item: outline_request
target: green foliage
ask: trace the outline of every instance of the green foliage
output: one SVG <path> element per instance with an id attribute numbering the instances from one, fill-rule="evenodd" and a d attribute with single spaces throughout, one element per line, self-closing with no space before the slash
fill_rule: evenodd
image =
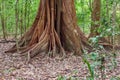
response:
<path id="1" fill-rule="evenodd" d="M 97 37 L 91 37 L 89 40 L 94 47 L 97 47 L 98 45 L 98 41 L 99 43 L 100 36 L 95 36 Z"/>
<path id="2" fill-rule="evenodd" d="M 120 80 L 120 77 L 113 77 L 109 80 Z"/>
<path id="3" fill-rule="evenodd" d="M 112 36 L 119 35 L 120 33 L 119 34 L 120 26 L 119 28 L 120 24 L 119 21 L 120 23 L 120 17 L 119 19 L 120 15 L 120 10 L 119 9 L 120 3 L 119 5 L 120 1 L 116 0 L 101 0 L 102 2 L 101 11 L 101 15 L 100 26 L 98 30 L 98 31 L 102 37 L 108 36 Z M 114 14 L 115 17 L 113 17 Z"/>
<path id="4" fill-rule="evenodd" d="M 66 80 L 66 77 L 64 76 L 58 76 L 57 80 Z"/>
<path id="5" fill-rule="evenodd" d="M 94 68 L 92 68 L 89 62 L 86 58 L 83 58 L 83 61 L 87 66 L 90 73 L 90 75 L 89 80 L 94 80 Z"/>
<path id="6" fill-rule="evenodd" d="M 90 4 L 92 3 L 89 3 L 89 0 L 75 0 L 76 12 L 77 14 L 78 24 L 87 35 L 90 31 L 89 30 L 89 29 L 91 25 L 91 13 Z"/>
<path id="7" fill-rule="evenodd" d="M 0 4 L 0 5 L 4 5 L 4 9 L 0 10 L 0 12 L 1 16 L 4 16 L 5 20 L 4 19 L 5 23 L 5 27 L 8 34 L 15 34 L 15 30 L 16 28 L 17 27 L 18 27 L 18 33 L 19 35 L 20 31 L 21 26 L 23 28 L 23 32 L 24 32 L 24 28 L 29 28 L 32 24 L 36 15 L 39 3 L 39 0 L 19 0 L 16 6 L 16 2 L 17 0 L 0 0 L 1 1 Z M 19 19 L 18 22 L 18 26 L 15 25 L 17 24 L 16 23 L 15 12 L 15 7 L 18 11 L 18 15 L 17 13 Z M 1 17 L 0 19 L 0 32 L 1 30 L 0 34 L 2 34 L 1 31 L 2 33 L 1 22 Z"/>

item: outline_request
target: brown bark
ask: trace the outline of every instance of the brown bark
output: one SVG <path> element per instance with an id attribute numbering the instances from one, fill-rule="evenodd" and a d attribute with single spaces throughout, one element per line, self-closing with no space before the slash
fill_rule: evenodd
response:
<path id="1" fill-rule="evenodd" d="M 83 47 L 90 48 L 91 48 L 88 43 L 87 40 L 87 39 L 77 25 L 75 9 L 74 2 L 74 0 L 40 0 L 40 4 L 37 15 L 34 22 L 32 26 L 23 36 L 20 40 L 18 44 L 19 44 L 19 49 L 22 53 L 26 52 L 30 53 L 30 57 L 34 57 L 36 55 L 41 52 L 47 52 L 53 53 L 49 55 L 55 56 L 53 55 L 56 53 L 60 53 L 65 54 L 65 51 L 69 51 L 73 52 L 78 55 L 81 55 L 83 48 Z M 9 50 L 5 52 L 16 52 L 16 45 Z M 25 40 L 27 41 L 25 45 Z"/>
<path id="2" fill-rule="evenodd" d="M 98 35 L 99 35 L 98 31 L 97 31 L 100 25 L 99 22 L 100 24 L 99 20 L 100 22 L 100 13 L 101 9 L 100 11 L 101 7 L 101 0 L 94 0 L 93 3 L 92 8 L 92 12 L 91 16 L 92 22 L 90 32 L 91 32 L 89 36 L 90 37 L 94 37 Z"/>

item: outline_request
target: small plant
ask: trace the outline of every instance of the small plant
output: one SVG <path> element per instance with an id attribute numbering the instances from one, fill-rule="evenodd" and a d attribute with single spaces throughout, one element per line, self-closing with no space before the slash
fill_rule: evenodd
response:
<path id="1" fill-rule="evenodd" d="M 113 77 L 109 80 L 120 80 L 120 77 Z"/>
<path id="2" fill-rule="evenodd" d="M 89 80 L 94 80 L 94 68 L 92 68 L 89 62 L 86 58 L 83 57 L 83 61 L 87 66 L 90 73 L 90 75 Z"/>
<path id="3" fill-rule="evenodd" d="M 64 76 L 59 75 L 57 79 L 58 80 L 66 80 L 66 77 Z"/>

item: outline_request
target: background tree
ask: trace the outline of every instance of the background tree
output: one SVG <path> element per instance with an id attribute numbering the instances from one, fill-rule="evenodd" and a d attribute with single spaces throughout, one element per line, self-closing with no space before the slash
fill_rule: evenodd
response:
<path id="1" fill-rule="evenodd" d="M 94 37 L 98 35 L 99 35 L 98 31 L 97 31 L 100 25 L 100 20 L 101 6 L 101 0 L 93 0 L 92 10 L 91 17 L 92 21 L 91 26 L 90 33 L 89 37 Z"/>
<path id="2" fill-rule="evenodd" d="M 0 13 L 1 23 L 3 33 L 3 37 L 5 41 L 6 39 L 6 28 L 5 30 L 6 25 L 5 22 L 6 24 L 6 19 L 4 15 L 3 15 L 5 11 L 5 1 L 1 1 L 0 11 L 4 11 Z M 3 13 L 3 14 L 2 15 L 2 13 Z"/>

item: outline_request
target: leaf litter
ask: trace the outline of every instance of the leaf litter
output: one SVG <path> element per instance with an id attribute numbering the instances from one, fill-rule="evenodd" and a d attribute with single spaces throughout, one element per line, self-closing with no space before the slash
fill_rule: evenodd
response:
<path id="1" fill-rule="evenodd" d="M 86 64 L 84 64 L 81 57 L 80 56 L 68 55 L 67 56 L 65 59 L 61 60 L 59 60 L 55 58 L 51 58 L 42 54 L 38 55 L 30 60 L 30 63 L 26 63 L 27 56 L 20 56 L 20 54 L 18 53 L 3 53 L 15 44 L 10 42 L 8 43 L 0 43 L 0 80 L 56 80 L 60 75 L 68 77 L 72 76 L 76 77 L 80 80 L 86 80 L 86 78 L 89 74 L 89 72 L 86 66 Z M 105 73 L 107 76 L 105 80 L 110 80 L 111 77 L 114 76 L 120 77 L 120 56 L 117 56 L 117 66 L 116 68 L 111 70 L 107 69 L 106 69 Z M 95 80 L 99 80 L 101 79 L 97 79 Z M 109 61 L 108 63 L 105 64 L 109 64 Z"/>

